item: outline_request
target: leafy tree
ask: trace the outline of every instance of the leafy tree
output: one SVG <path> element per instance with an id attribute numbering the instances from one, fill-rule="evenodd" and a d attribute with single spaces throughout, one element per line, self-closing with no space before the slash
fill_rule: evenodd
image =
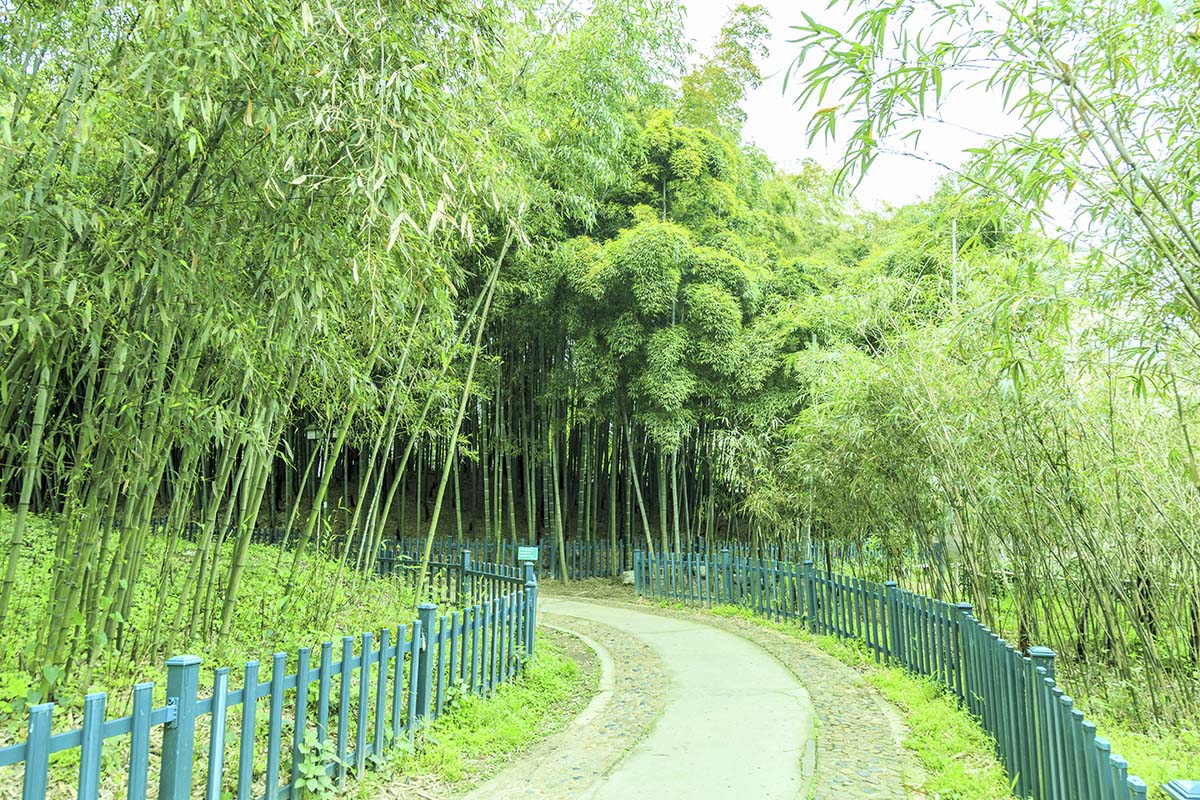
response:
<path id="1" fill-rule="evenodd" d="M 770 35 L 767 21 L 769 14 L 764 6 L 741 3 L 732 9 L 717 38 L 712 53 L 682 79 L 679 118 L 686 125 L 704 129 L 718 135 L 727 135 L 736 140 L 746 119 L 742 106 L 748 92 L 761 84 L 762 76 L 756 61 L 768 55 L 767 41 Z"/>
<path id="2" fill-rule="evenodd" d="M 854 21 L 843 31 L 808 16 L 796 29 L 801 52 L 792 66 L 800 102 L 834 103 L 818 110 L 810 125 L 810 136 L 834 136 L 840 121 L 850 123 L 844 174 L 853 178 L 869 168 L 880 151 L 902 138 L 918 143 L 924 123 L 937 120 L 943 106 L 960 94 L 989 97 L 1006 110 L 1016 130 L 984 137 L 961 171 L 967 183 L 1006 198 L 1035 217 L 1045 217 L 1063 199 L 1080 209 L 1068 234 L 1093 250 L 1092 264 L 1107 290 L 1168 328 L 1181 324 L 1195 330 L 1200 309 L 1196 285 L 1200 246 L 1195 233 L 1194 168 L 1200 146 L 1191 126 L 1199 67 L 1192 55 L 1196 36 L 1194 3 L 1129 3 L 1101 0 L 1070 4 L 965 2 L 933 7 L 917 2 L 883 3 L 853 1 L 845 4 Z"/>
<path id="3" fill-rule="evenodd" d="M 454 90 L 491 70 L 501 11 L 497 5 L 446 1 L 414 7 L 267 3 L 67 6 L 29 5 L 3 18 L 0 121 L 0 259 L 10 280 L 4 302 L 7 391 L 3 401 L 5 463 L 4 488 L 19 487 L 0 610 L 3 619 L 23 546 L 23 518 L 31 503 L 60 512 L 44 638 L 27 664 L 36 672 L 58 676 L 69 658 L 93 659 L 110 649 L 151 651 L 177 636 L 229 630 L 249 543 L 274 473 L 309 424 L 334 432 L 326 456 L 337 463 L 347 442 L 377 439 L 398 424 L 400 389 L 440 343 L 426 331 L 453 327 L 447 296 L 457 277 L 457 261 L 491 236 L 483 221 L 493 174 L 473 153 L 481 138 L 466 124 L 479 110 Z M 187 576 L 142 574 L 150 521 L 164 511 L 170 520 L 171 553 L 195 508 L 200 510 L 199 555 Z M 164 626 L 130 635 L 123 624 L 148 581 L 160 603 L 175 579 L 190 587 Z M 295 562 L 316 531 L 333 472 L 327 466 L 310 495 Z"/>

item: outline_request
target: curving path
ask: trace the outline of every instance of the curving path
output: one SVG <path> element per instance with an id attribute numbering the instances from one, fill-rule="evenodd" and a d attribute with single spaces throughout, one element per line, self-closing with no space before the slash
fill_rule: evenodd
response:
<path id="1" fill-rule="evenodd" d="M 814 710 L 808 694 L 792 672 L 763 649 L 737 635 L 696 621 L 572 599 L 546 597 L 540 602 L 541 622 L 573 631 L 601 657 L 601 684 L 598 696 L 564 733 L 551 738 L 468 795 L 473 800 L 502 800 L 506 798 L 579 798 L 583 800 L 661 800 L 672 797 L 789 800 L 809 796 L 814 754 Z"/>

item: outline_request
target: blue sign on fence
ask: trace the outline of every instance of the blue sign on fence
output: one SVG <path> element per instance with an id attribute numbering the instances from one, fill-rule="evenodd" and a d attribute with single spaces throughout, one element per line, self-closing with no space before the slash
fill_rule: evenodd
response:
<path id="1" fill-rule="evenodd" d="M 536 546 L 518 546 L 518 561 L 523 562 L 537 562 L 539 555 L 539 548 Z"/>

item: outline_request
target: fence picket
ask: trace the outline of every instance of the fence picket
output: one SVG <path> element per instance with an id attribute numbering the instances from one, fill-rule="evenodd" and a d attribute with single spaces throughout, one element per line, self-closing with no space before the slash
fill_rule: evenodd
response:
<path id="1" fill-rule="evenodd" d="M 150 748 L 150 741 L 153 683 L 145 682 L 134 686 L 131 720 L 130 769 L 127 784 L 127 800 L 145 800 L 147 795 Z"/>
<path id="2" fill-rule="evenodd" d="M 105 706 L 106 696 L 103 692 L 86 695 L 84 702 L 84 714 L 80 749 L 81 753 L 79 771 L 78 800 L 96 800 L 99 793 L 100 771 L 103 742 L 102 730 L 105 719 Z"/>
<path id="3" fill-rule="evenodd" d="M 395 659 L 393 669 L 392 684 L 391 733 L 393 742 L 399 740 L 402 727 L 401 722 L 402 703 L 404 694 L 403 689 L 404 683 L 403 679 L 405 659 L 406 625 L 399 625 L 396 632 L 395 649 Z"/>
<path id="4" fill-rule="evenodd" d="M 277 794 L 279 769 L 280 765 L 283 698 L 283 684 L 286 662 L 286 654 L 276 653 L 273 657 L 270 690 L 267 762 L 265 775 L 266 797 L 274 799 Z"/>
<path id="5" fill-rule="evenodd" d="M 241 737 L 239 752 L 237 791 L 237 800 L 252 800 L 252 777 L 257 694 L 259 661 L 251 661 L 244 664 L 243 687 L 241 696 L 242 714 Z"/>
<path id="6" fill-rule="evenodd" d="M 320 743 L 324 743 L 327 739 L 328 729 L 330 690 L 332 676 L 332 642 L 324 642 L 322 646 L 318 677 L 318 705 L 317 738 Z"/>
<path id="7" fill-rule="evenodd" d="M 299 776 L 299 769 L 304 741 L 307 729 L 308 705 L 308 692 L 312 677 L 310 666 L 311 648 L 300 648 L 297 655 L 296 692 L 294 709 L 290 775 L 289 780 L 289 798 L 296 798 L 299 794 L 296 783 Z"/>
<path id="8" fill-rule="evenodd" d="M 342 659 L 340 663 L 339 693 L 337 727 L 337 743 L 338 763 L 336 771 L 338 785 L 344 785 L 347 769 L 346 765 L 350 756 L 349 747 L 349 724 L 354 662 L 353 649 L 353 637 L 345 636 L 342 640 Z"/>
<path id="9" fill-rule="evenodd" d="M 480 657 L 481 622 L 481 606 L 477 604 L 472 607 L 470 677 L 470 691 L 474 694 L 481 694 L 480 679 L 481 666 Z"/>
<path id="10" fill-rule="evenodd" d="M 213 702 L 210 738 L 208 773 L 206 784 L 205 800 L 220 800 L 223 780 L 228 698 L 228 683 L 229 669 L 224 667 L 216 670 L 214 677 Z"/>
<path id="11" fill-rule="evenodd" d="M 409 641 L 409 657 L 408 700 L 405 726 L 408 736 L 410 743 L 415 735 L 417 724 L 418 693 L 417 688 L 420 681 L 419 672 L 421 668 L 421 658 L 422 624 L 419 618 L 411 623 L 411 637 Z"/>
<path id="12" fill-rule="evenodd" d="M 43 800 L 47 791 L 50 749 L 50 739 L 54 704 L 46 703 L 33 706 L 30 710 L 28 729 L 26 764 L 22 796 L 23 800 Z"/>
<path id="13" fill-rule="evenodd" d="M 379 656 L 376 674 L 376 685 L 374 711 L 373 745 L 371 751 L 373 755 L 378 756 L 382 755 L 384 746 L 387 700 L 387 691 L 389 671 L 388 667 L 390 642 L 390 631 L 386 627 L 380 630 L 379 649 Z"/>

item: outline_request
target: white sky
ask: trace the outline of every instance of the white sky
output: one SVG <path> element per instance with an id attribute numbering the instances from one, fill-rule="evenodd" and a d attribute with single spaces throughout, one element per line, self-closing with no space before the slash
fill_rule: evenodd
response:
<path id="1" fill-rule="evenodd" d="M 780 168 L 793 168 L 807 156 L 830 168 L 838 165 L 841 153 L 837 145 L 827 146 L 819 139 L 809 146 L 805 126 L 816 107 L 799 109 L 794 105 L 795 83 L 783 94 L 783 75 L 799 48 L 787 40 L 796 36 L 789 27 L 803 21 L 800 9 L 835 27 L 845 27 L 846 16 L 838 11 L 826 11 L 826 0 L 747 0 L 765 5 L 772 14 L 768 24 L 772 32 L 769 57 L 760 66 L 765 77 L 763 86 L 751 93 L 745 106 L 748 117 L 743 137 L 761 147 Z M 906 156 L 881 154 L 854 196 L 868 208 L 883 203 L 899 205 L 929 196 L 944 171 L 930 163 Z M 737 4 L 732 0 L 686 0 L 686 33 L 698 52 L 708 51 L 731 7 Z M 963 149 L 980 144 L 982 137 L 949 123 L 927 125 L 920 141 L 921 152 L 935 156 L 938 160 L 957 166 L 964 160 Z M 988 98 L 967 94 L 942 109 L 943 118 L 977 130 L 1008 127 L 1004 113 Z M 836 99 L 826 98 L 825 105 L 832 105 Z M 851 125 L 839 123 L 839 129 L 849 129 Z"/>

